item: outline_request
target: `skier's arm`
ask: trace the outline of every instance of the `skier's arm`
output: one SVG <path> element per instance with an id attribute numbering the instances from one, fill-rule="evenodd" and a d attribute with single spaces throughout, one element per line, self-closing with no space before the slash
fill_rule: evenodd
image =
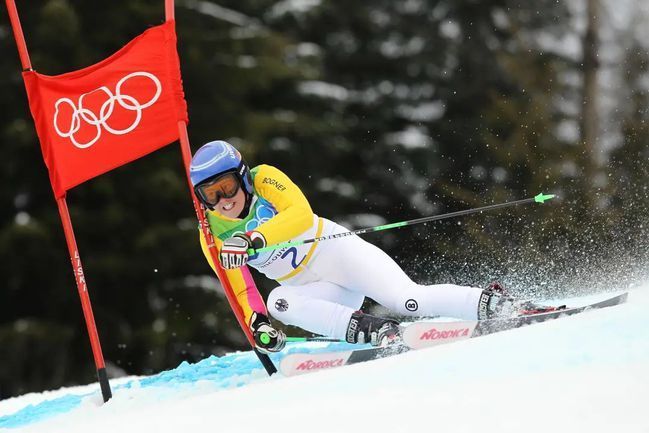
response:
<path id="1" fill-rule="evenodd" d="M 224 269 L 226 277 L 232 289 L 238 304 L 245 318 L 246 324 L 250 325 L 251 317 L 254 312 L 267 316 L 267 310 L 250 272 L 247 266 L 231 269 Z M 202 250 L 209 264 L 216 273 L 216 269 L 202 232 L 200 232 L 200 242 Z M 216 244 L 220 243 L 219 239 L 215 238 Z"/>
<path id="2" fill-rule="evenodd" d="M 255 231 L 262 234 L 267 246 L 290 240 L 310 228 L 313 224 L 313 212 L 308 201 L 298 186 L 293 183 L 289 177 L 278 169 L 268 165 L 260 165 L 254 179 L 254 187 L 258 194 L 273 205 L 278 212 L 278 214 L 266 222 L 258 226 Z"/>

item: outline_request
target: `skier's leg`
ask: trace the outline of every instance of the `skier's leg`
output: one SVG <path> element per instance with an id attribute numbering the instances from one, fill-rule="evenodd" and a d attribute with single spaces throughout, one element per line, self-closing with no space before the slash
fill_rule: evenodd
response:
<path id="1" fill-rule="evenodd" d="M 285 324 L 296 326 L 311 332 L 336 338 L 344 339 L 352 314 L 362 306 L 365 296 L 358 292 L 351 292 L 331 282 L 316 281 L 301 285 L 283 285 L 273 289 L 268 298 L 268 310 L 273 317 Z"/>
<path id="2" fill-rule="evenodd" d="M 414 283 L 403 271 L 396 262 L 380 249 L 356 236 L 350 236 L 321 243 L 317 257 L 309 265 L 309 269 L 323 280 L 330 281 L 351 291 L 362 293 L 388 308 L 403 315 L 418 316 L 440 315 L 470 320 L 478 318 L 478 307 L 483 290 L 478 288 L 446 284 L 425 286 Z"/>

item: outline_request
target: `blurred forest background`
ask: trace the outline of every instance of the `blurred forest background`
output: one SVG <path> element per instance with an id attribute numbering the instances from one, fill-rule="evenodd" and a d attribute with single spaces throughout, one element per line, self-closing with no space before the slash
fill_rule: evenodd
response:
<path id="1" fill-rule="evenodd" d="M 528 206 L 369 235 L 365 238 L 387 250 L 419 283 L 450 282 L 483 286 L 496 278 L 523 295 L 540 297 L 626 288 L 644 279 L 648 269 L 649 104 L 649 7 L 641 0 L 518 1 L 514 0 L 282 0 L 176 0 L 176 15 L 180 57 L 190 116 L 189 131 L 194 150 L 207 141 L 224 138 L 240 148 L 252 166 L 265 162 L 282 168 L 303 189 L 317 214 L 356 228 L 533 196 L 540 192 L 559 194 L 559 199 L 542 206 Z M 217 282 L 200 252 L 195 217 L 177 144 L 74 188 L 67 197 L 110 375 L 147 374 L 247 346 Z M 5 8 L 0 10 L 0 398 L 95 380 L 95 370 L 63 233 L 27 103 L 17 51 Z M 34 69 L 51 75 L 79 69 L 106 57 L 142 31 L 165 20 L 162 0 L 17 0 Z M 265 294 L 274 284 L 260 277 L 258 283 Z"/>

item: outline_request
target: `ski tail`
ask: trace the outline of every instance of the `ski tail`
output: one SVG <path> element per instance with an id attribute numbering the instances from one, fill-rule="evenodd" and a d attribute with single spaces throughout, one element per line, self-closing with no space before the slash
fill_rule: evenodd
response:
<path id="1" fill-rule="evenodd" d="M 296 353 L 287 355 L 281 360 L 280 370 L 284 376 L 294 376 L 317 371 L 330 369 L 358 363 L 365 362 L 398 354 L 410 350 L 407 346 L 400 344 L 394 344 L 383 347 L 374 347 L 343 351 L 312 353 Z"/>

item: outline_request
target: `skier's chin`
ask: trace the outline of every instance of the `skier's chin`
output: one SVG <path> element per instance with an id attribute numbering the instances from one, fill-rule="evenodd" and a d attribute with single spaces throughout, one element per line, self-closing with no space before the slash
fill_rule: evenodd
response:
<path id="1" fill-rule="evenodd" d="M 219 206 L 218 211 L 224 216 L 231 218 L 237 218 L 241 211 L 239 204 L 236 200 L 231 202 L 227 202 Z"/>

